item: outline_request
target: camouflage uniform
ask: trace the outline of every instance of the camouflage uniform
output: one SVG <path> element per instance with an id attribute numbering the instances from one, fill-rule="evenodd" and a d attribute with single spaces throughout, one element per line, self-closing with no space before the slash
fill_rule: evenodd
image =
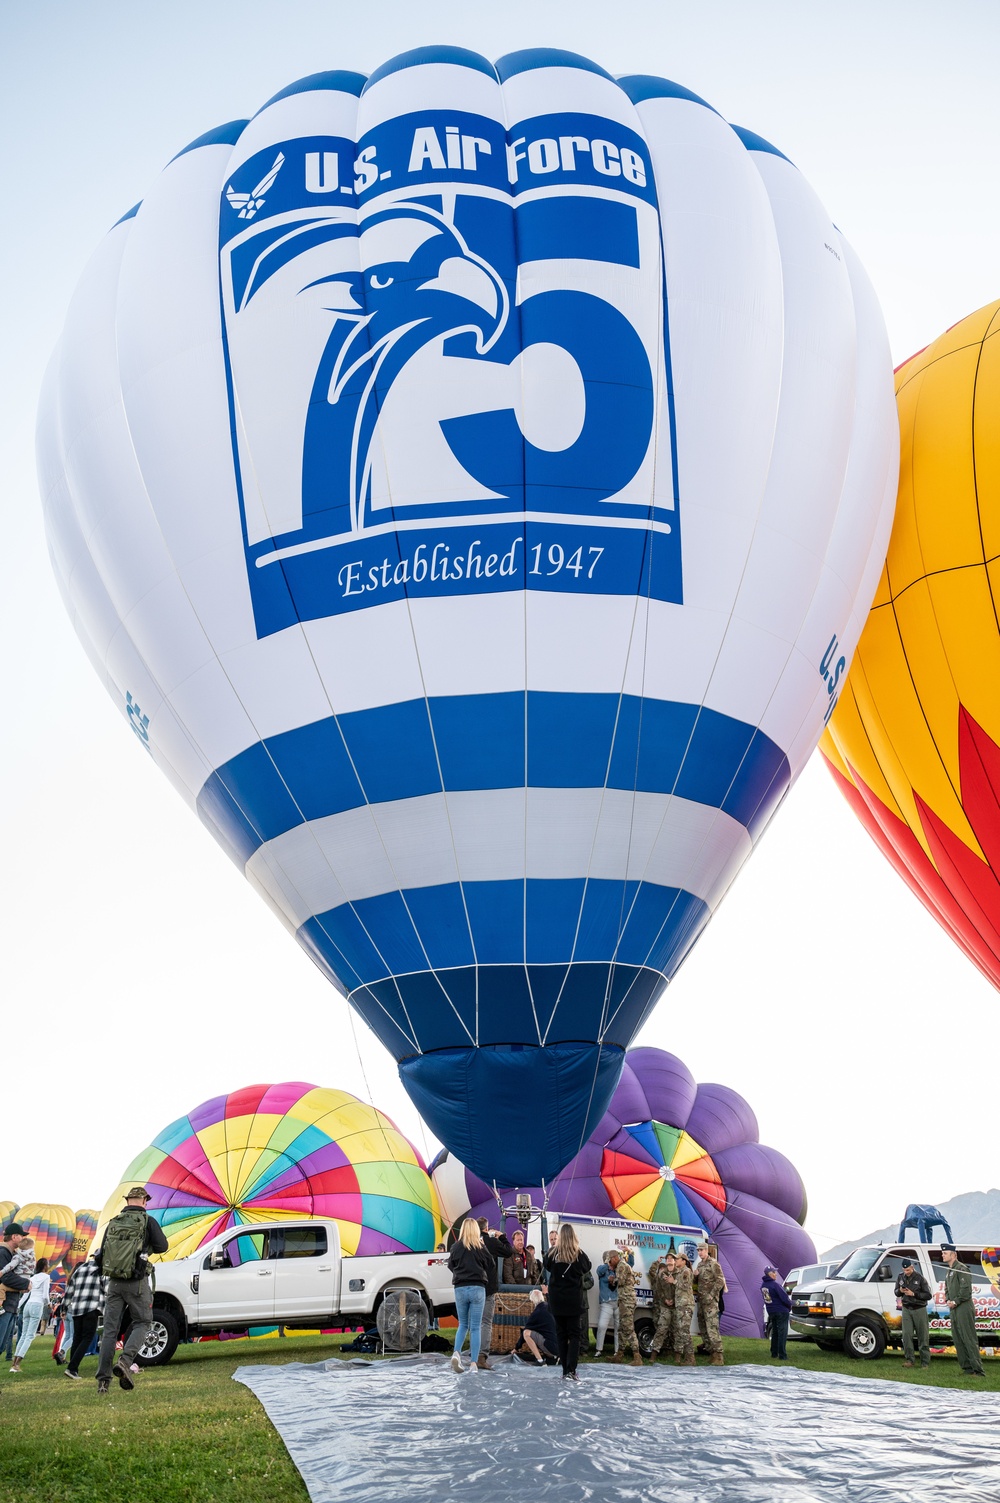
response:
<path id="1" fill-rule="evenodd" d="M 679 1264 L 675 1270 L 673 1343 L 676 1356 L 679 1361 L 695 1360 L 691 1335 L 691 1325 L 694 1309 L 693 1275 L 691 1269 L 685 1264 Z"/>
<path id="2" fill-rule="evenodd" d="M 649 1267 L 647 1274 L 652 1296 L 651 1311 L 654 1326 L 658 1323 L 663 1304 L 663 1298 L 658 1275 L 664 1265 L 662 1259 L 657 1259 Z"/>
<path id="3" fill-rule="evenodd" d="M 955 1308 L 950 1310 L 952 1339 L 959 1364 L 963 1372 L 980 1376 L 984 1375 L 975 1323 L 975 1310 L 972 1294 L 973 1288 L 969 1269 L 959 1262 L 951 1266 L 945 1280 L 945 1298 L 955 1302 Z"/>
<path id="4" fill-rule="evenodd" d="M 618 1296 L 619 1322 L 619 1345 L 617 1355 L 611 1360 L 621 1363 L 627 1350 L 633 1354 L 633 1365 L 642 1365 L 634 1323 L 636 1304 L 636 1283 L 634 1271 L 622 1254 L 615 1270 Z"/>
<path id="5" fill-rule="evenodd" d="M 719 1328 L 719 1297 L 725 1286 L 725 1276 L 718 1260 L 710 1255 L 698 1264 L 696 1279 L 696 1288 L 699 1332 L 709 1353 L 714 1357 L 721 1357 L 723 1349 Z"/>
<path id="6" fill-rule="evenodd" d="M 668 1271 L 665 1265 L 661 1263 L 656 1269 L 653 1282 L 654 1298 L 654 1311 L 656 1315 L 656 1327 L 651 1346 L 651 1352 L 655 1357 L 663 1350 L 674 1353 L 674 1327 L 675 1315 L 674 1302 L 675 1274 Z"/>

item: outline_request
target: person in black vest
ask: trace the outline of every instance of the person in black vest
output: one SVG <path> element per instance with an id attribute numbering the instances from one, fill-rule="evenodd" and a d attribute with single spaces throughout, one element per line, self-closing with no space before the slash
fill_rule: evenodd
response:
<path id="1" fill-rule="evenodd" d="M 555 1246 L 551 1248 L 544 1261 L 545 1272 L 548 1280 L 548 1299 L 556 1325 L 560 1359 L 564 1378 L 578 1381 L 577 1365 L 579 1354 L 582 1304 L 585 1298 L 584 1275 L 591 1271 L 590 1259 L 580 1248 L 575 1229 L 568 1223 L 563 1223 L 559 1229 Z"/>
<path id="2" fill-rule="evenodd" d="M 136 1354 L 144 1344 L 152 1321 L 152 1292 L 149 1280 L 148 1254 L 168 1251 L 168 1241 L 159 1224 L 146 1214 L 145 1207 L 150 1197 L 143 1186 L 134 1186 L 127 1192 L 125 1209 L 106 1226 L 101 1248 L 92 1256 L 99 1270 L 106 1278 L 103 1329 L 97 1378 L 98 1395 L 108 1394 L 112 1374 L 117 1377 L 121 1388 L 126 1391 L 134 1390 L 135 1384 L 130 1369 Z M 119 1218 L 124 1221 L 128 1212 L 141 1212 L 142 1222 L 135 1215 L 135 1253 L 129 1278 L 112 1276 L 103 1264 Z M 117 1340 L 126 1309 L 132 1320 L 132 1326 L 120 1358 L 115 1362 Z"/>

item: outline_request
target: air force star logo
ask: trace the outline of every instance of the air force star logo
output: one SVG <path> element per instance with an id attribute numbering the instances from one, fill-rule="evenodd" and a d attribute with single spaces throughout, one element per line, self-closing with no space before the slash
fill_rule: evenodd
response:
<path id="1" fill-rule="evenodd" d="M 284 155 L 279 152 L 270 170 L 249 193 L 236 193 L 231 185 L 227 186 L 226 196 L 232 208 L 238 211 L 238 218 L 246 220 L 252 219 L 264 204 L 266 195 L 274 183 L 285 160 Z"/>

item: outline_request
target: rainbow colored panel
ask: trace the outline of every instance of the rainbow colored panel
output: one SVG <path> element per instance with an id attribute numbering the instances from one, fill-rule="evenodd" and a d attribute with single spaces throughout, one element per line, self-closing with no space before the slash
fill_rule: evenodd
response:
<path id="1" fill-rule="evenodd" d="M 668 1224 L 703 1225 L 703 1218 L 685 1192 L 689 1190 L 706 1201 L 722 1215 L 726 1209 L 726 1194 L 712 1158 L 688 1133 L 655 1120 L 625 1125 L 615 1139 L 616 1149 L 604 1148 L 600 1177 L 615 1209 L 629 1219 Z"/>
<path id="2" fill-rule="evenodd" d="M 248 1087 L 207 1101 L 165 1128 L 130 1164 L 102 1212 L 98 1232 L 122 1206 L 126 1189 L 142 1182 L 151 1196 L 148 1208 L 167 1234 L 170 1258 L 185 1256 L 228 1227 L 321 1217 L 337 1221 L 344 1255 L 432 1250 L 442 1235 L 437 1197 L 422 1158 L 385 1115 L 346 1092 L 295 1082 Z"/>

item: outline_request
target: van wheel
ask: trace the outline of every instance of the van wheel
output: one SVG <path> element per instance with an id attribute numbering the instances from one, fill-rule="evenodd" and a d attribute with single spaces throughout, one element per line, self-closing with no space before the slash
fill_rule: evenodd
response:
<path id="1" fill-rule="evenodd" d="M 162 1365 L 169 1361 L 175 1353 L 180 1337 L 179 1328 L 175 1317 L 166 1309 L 154 1309 L 152 1322 L 145 1341 L 136 1356 L 137 1363 L 143 1367 Z"/>
<path id="2" fill-rule="evenodd" d="M 844 1349 L 850 1357 L 866 1359 L 873 1359 L 881 1357 L 886 1348 L 886 1336 L 880 1325 L 868 1318 L 862 1317 L 848 1324 L 844 1340 Z"/>
<path id="3" fill-rule="evenodd" d="M 640 1353 L 644 1358 L 649 1359 L 651 1355 L 651 1344 L 655 1334 L 656 1326 L 650 1318 L 640 1318 L 633 1322 Z"/>

